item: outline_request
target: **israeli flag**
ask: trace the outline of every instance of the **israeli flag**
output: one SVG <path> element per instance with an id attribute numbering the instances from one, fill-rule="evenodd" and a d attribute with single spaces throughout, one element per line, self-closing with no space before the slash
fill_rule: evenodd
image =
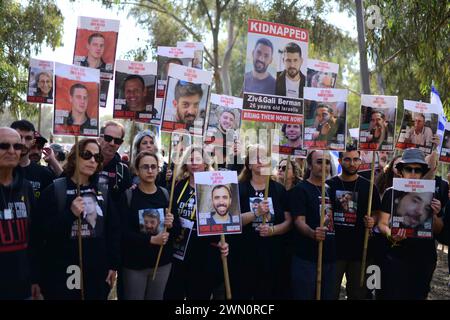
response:
<path id="1" fill-rule="evenodd" d="M 439 136 L 441 144 L 438 148 L 438 154 L 440 154 L 443 141 L 443 137 L 445 128 L 446 119 L 443 107 L 439 94 L 436 88 L 432 84 L 431 88 L 430 99 L 430 103 L 438 106 L 439 108 L 439 116 L 437 134 Z"/>

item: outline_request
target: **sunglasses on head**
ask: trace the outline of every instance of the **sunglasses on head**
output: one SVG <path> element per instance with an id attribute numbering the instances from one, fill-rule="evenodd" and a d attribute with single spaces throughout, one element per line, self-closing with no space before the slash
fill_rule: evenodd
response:
<path id="1" fill-rule="evenodd" d="M 414 168 L 412 167 L 406 166 L 402 168 L 402 172 L 403 171 L 406 173 L 414 173 L 423 174 L 424 170 L 422 167 Z"/>
<path id="2" fill-rule="evenodd" d="M 95 154 L 87 150 L 84 151 L 80 153 L 80 157 L 85 160 L 90 160 L 93 156 L 94 158 L 94 160 L 98 163 L 102 163 L 103 161 L 103 155 L 99 153 Z"/>
<path id="3" fill-rule="evenodd" d="M 119 145 L 121 145 L 122 144 L 124 140 L 121 138 L 115 138 L 109 135 L 104 134 L 103 136 L 102 136 L 105 141 L 109 143 L 114 140 L 114 144 Z"/>
<path id="4" fill-rule="evenodd" d="M 8 151 L 11 147 L 16 151 L 22 151 L 24 149 L 24 145 L 20 143 L 10 144 L 12 143 L 0 143 L 0 150 Z"/>

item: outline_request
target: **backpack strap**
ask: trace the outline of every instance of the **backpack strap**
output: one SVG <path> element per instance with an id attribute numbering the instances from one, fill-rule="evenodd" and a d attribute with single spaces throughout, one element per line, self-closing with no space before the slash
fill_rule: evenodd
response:
<path id="1" fill-rule="evenodd" d="M 132 190 L 130 189 L 126 189 L 125 192 L 127 203 L 127 204 L 129 208 L 131 207 L 132 197 Z"/>
<path id="2" fill-rule="evenodd" d="M 57 204 L 57 208 L 58 212 L 63 212 L 65 208 L 66 203 L 67 191 L 67 184 L 66 179 L 67 178 L 63 177 L 62 178 L 58 178 L 54 180 L 54 187 Z"/>
<path id="3" fill-rule="evenodd" d="M 170 199 L 168 190 L 167 189 L 163 187 L 159 187 L 163 193 L 167 201 L 168 203 Z"/>

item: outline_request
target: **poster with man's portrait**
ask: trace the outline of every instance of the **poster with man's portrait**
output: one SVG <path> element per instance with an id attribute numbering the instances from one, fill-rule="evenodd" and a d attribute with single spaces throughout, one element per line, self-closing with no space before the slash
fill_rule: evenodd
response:
<path id="1" fill-rule="evenodd" d="M 154 103 L 156 80 L 156 75 L 157 67 L 155 62 L 135 62 L 131 61 L 117 60 L 116 64 L 114 94 L 114 103 L 113 118 L 133 119 L 138 122 L 149 123 L 155 114 L 157 116 L 157 111 L 154 107 Z"/>
<path id="2" fill-rule="evenodd" d="M 81 195 L 84 205 L 84 209 L 83 213 L 81 217 L 81 238 L 98 238 L 102 237 L 104 233 L 104 229 L 105 225 L 103 212 L 96 194 L 93 190 L 84 190 Z M 71 239 L 76 239 L 78 235 L 78 224 L 76 219 L 72 224 L 71 235 Z"/>
<path id="3" fill-rule="evenodd" d="M 203 69 L 203 61 L 204 43 L 200 42 L 177 41 L 177 47 L 180 48 L 190 48 L 194 49 L 194 57 L 192 60 L 192 67 L 198 69 Z"/>
<path id="4" fill-rule="evenodd" d="M 391 222 L 391 229 L 392 235 L 396 235 L 400 229 L 405 229 L 407 238 L 432 238 L 433 212 L 431 205 L 435 190 L 435 180 L 410 179 L 394 178 L 393 183 L 394 194 L 392 207 L 393 211 Z"/>
<path id="5" fill-rule="evenodd" d="M 329 62 L 312 59 L 307 59 L 307 68 L 306 85 L 307 87 L 324 88 L 334 88 L 336 85 L 337 77 L 339 69 L 339 64 Z"/>
<path id="6" fill-rule="evenodd" d="M 439 161 L 443 162 L 450 163 L 450 123 L 446 123 L 445 126 L 445 131 L 444 131 L 442 144 Z"/>
<path id="7" fill-rule="evenodd" d="M 236 171 L 211 171 L 207 172 L 196 172 L 194 175 L 197 201 L 196 200 L 197 212 L 197 231 L 199 236 L 242 233 L 242 228 L 237 173 Z"/>
<path id="8" fill-rule="evenodd" d="M 304 111 L 304 120 L 305 118 L 303 141 L 303 148 L 310 150 L 318 150 L 316 149 L 326 150 L 345 151 L 345 147 L 347 128 L 346 114 L 348 90 L 344 89 L 305 88 Z"/>
<path id="9" fill-rule="evenodd" d="M 53 104 L 54 90 L 53 80 L 54 70 L 54 61 L 49 61 L 34 59 L 30 59 L 28 82 L 27 97 L 27 102 L 36 103 Z"/>
<path id="10" fill-rule="evenodd" d="M 157 81 L 155 93 L 155 105 L 154 107 L 157 111 L 155 117 L 152 117 L 151 124 L 157 125 L 161 125 L 161 123 L 163 112 L 163 102 L 166 90 L 169 68 L 170 64 L 175 64 L 182 65 L 187 67 L 191 67 L 195 54 L 195 50 L 192 48 L 185 48 L 169 47 L 159 46 L 157 49 Z"/>
<path id="11" fill-rule="evenodd" d="M 77 28 L 74 53 L 73 64 L 100 70 L 100 75 L 102 79 L 109 80 L 113 79 L 114 64 L 115 60 L 120 20 L 115 20 L 98 18 L 84 17 L 80 16 L 78 19 L 78 24 Z"/>
<path id="12" fill-rule="evenodd" d="M 203 132 L 206 120 L 207 108 L 209 101 L 212 78 L 212 72 L 183 66 L 175 64 L 170 64 L 167 83 L 166 92 L 163 105 L 163 118 L 161 130 L 165 132 L 182 131 L 203 137 Z"/>
<path id="13" fill-rule="evenodd" d="M 139 220 L 139 228 L 142 234 L 147 234 L 153 236 L 158 234 L 164 231 L 164 223 L 165 217 L 164 212 L 164 208 L 148 208 L 144 209 L 140 209 L 138 212 Z"/>
<path id="14" fill-rule="evenodd" d="M 55 63 L 55 99 L 54 108 L 53 135 L 86 136 L 98 136 L 99 132 L 99 105 L 100 83 L 100 74 L 99 70 L 85 67 Z"/>
<path id="15" fill-rule="evenodd" d="M 437 105 L 421 102 L 412 101 L 408 100 L 404 100 L 404 113 L 399 136 L 396 144 L 396 148 L 402 150 L 409 148 L 418 148 L 428 155 L 432 152 L 434 147 L 437 147 L 435 143 L 435 138 L 437 134 L 439 117 L 439 109 Z"/>
<path id="16" fill-rule="evenodd" d="M 384 96 L 366 95 L 362 94 L 361 99 L 360 128 L 359 129 L 359 150 L 374 151 L 393 151 L 394 147 L 394 140 L 396 116 L 397 104 L 398 96 Z"/>
<path id="17" fill-rule="evenodd" d="M 243 91 L 249 93 L 273 95 L 296 98 L 303 98 L 303 91 L 306 81 L 306 62 L 308 58 L 308 31 L 304 29 L 277 23 L 248 19 L 247 47 Z"/>
<path id="18" fill-rule="evenodd" d="M 223 149 L 232 148 L 238 138 L 238 134 L 241 122 L 242 102 L 242 98 L 224 95 L 220 95 L 211 93 L 210 104 L 207 120 L 206 132 L 205 136 L 204 143 L 221 152 L 215 152 L 216 156 L 225 154 Z M 221 161 L 225 159 L 217 159 Z"/>

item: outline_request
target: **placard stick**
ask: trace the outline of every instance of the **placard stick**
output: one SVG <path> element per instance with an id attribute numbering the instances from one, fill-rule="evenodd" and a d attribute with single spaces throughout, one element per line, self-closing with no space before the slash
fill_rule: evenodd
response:
<path id="1" fill-rule="evenodd" d="M 84 294 L 83 271 L 83 252 L 82 248 L 81 225 L 81 216 L 78 216 L 77 223 L 78 250 L 79 257 L 80 277 L 80 284 L 81 300 L 84 300 Z M 78 136 L 75 136 L 75 145 L 76 159 L 75 172 L 77 184 L 77 197 L 80 196 L 80 186 L 79 163 L 79 155 Z"/>
<path id="2" fill-rule="evenodd" d="M 38 130 L 39 134 L 41 130 L 41 115 L 42 105 L 40 102 L 38 105 Z"/>
<path id="3" fill-rule="evenodd" d="M 272 123 L 270 124 L 269 125 L 269 131 L 268 142 L 268 146 L 267 150 L 269 151 L 268 154 L 268 159 L 271 159 L 270 155 L 271 155 L 272 144 L 272 140 L 271 138 L 272 132 L 271 132 L 274 127 L 274 124 Z M 264 196 L 264 200 L 266 201 L 268 197 L 270 180 L 271 178 L 271 160 L 270 163 L 269 174 L 267 175 L 265 189 Z M 264 214 L 263 219 L 263 224 L 267 223 L 266 222 L 266 217 Z"/>
<path id="4" fill-rule="evenodd" d="M 366 271 L 366 267 L 367 253 L 369 234 L 369 229 L 365 228 L 365 231 L 364 242 L 362 260 L 361 264 L 360 283 L 360 287 L 364 286 L 364 282 Z M 377 152 L 373 151 L 371 166 L 371 177 L 369 189 L 368 210 L 367 214 L 369 217 L 371 216 L 372 206 L 373 189 L 374 181 L 375 163 L 376 153 Z"/>
<path id="5" fill-rule="evenodd" d="M 129 156 L 130 162 L 131 160 L 132 154 L 133 144 L 135 133 L 135 121 L 133 118 L 131 125 L 130 134 L 130 138 L 129 142 L 130 146 Z M 133 160 L 134 162 L 134 159 Z"/>
<path id="6" fill-rule="evenodd" d="M 232 299 L 230 282 L 228 269 L 227 258 L 226 256 L 221 255 L 222 262 L 223 266 L 224 277 L 224 281 L 226 292 L 226 296 L 227 300 L 231 300 Z M 225 242 L 225 235 L 223 234 L 221 234 L 221 244 L 223 245 Z"/>
<path id="7" fill-rule="evenodd" d="M 321 300 L 321 294 L 322 272 L 322 261 L 323 245 L 323 241 L 319 241 L 318 248 L 317 274 L 316 285 L 316 300 Z M 325 200 L 325 182 L 326 168 L 325 149 L 322 156 L 322 170 L 321 193 L 321 201 L 320 224 L 321 229 L 324 225 Z"/>
<path id="8" fill-rule="evenodd" d="M 172 177 L 172 180 L 169 200 L 168 213 L 171 213 L 172 209 L 173 194 L 174 192 L 175 182 L 177 174 L 177 165 L 175 165 L 174 169 L 174 173 Z M 160 248 L 154 270 L 152 280 L 155 280 L 156 276 L 156 274 L 160 259 L 164 245 L 161 245 Z M 167 232 L 167 227 L 164 227 L 164 232 Z"/>
<path id="9" fill-rule="evenodd" d="M 285 171 L 284 176 L 284 185 L 287 191 L 287 186 L 288 172 L 290 168 L 291 160 L 291 155 L 288 155 Z"/>
<path id="10" fill-rule="evenodd" d="M 168 159 L 168 163 L 167 170 L 171 170 L 171 162 L 172 146 L 172 142 L 170 138 L 169 142 Z M 166 177 L 165 178 L 167 183 L 169 180 L 167 177 L 167 172 L 166 174 Z M 174 178 L 173 176 L 172 178 Z"/>

